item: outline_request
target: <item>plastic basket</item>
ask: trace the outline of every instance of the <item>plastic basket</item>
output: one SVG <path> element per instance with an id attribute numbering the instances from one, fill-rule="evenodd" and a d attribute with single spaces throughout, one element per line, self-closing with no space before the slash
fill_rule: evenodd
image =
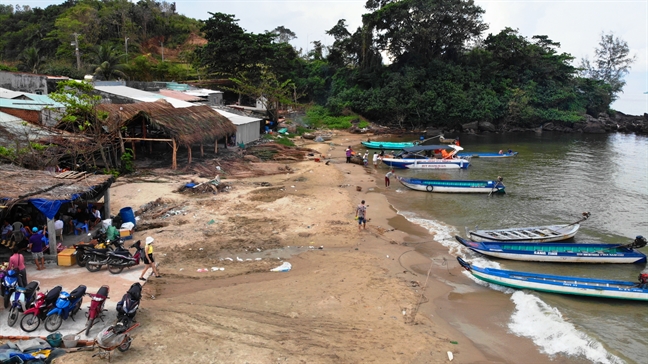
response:
<path id="1" fill-rule="evenodd" d="M 56 332 L 51 334 L 46 337 L 46 341 L 53 347 L 60 347 L 62 342 L 62 335 L 60 332 Z"/>

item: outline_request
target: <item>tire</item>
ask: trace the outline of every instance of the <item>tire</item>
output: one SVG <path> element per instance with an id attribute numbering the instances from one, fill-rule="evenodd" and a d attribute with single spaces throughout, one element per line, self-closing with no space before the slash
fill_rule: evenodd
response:
<path id="1" fill-rule="evenodd" d="M 59 329 L 62 324 L 63 320 L 61 316 L 58 314 L 54 314 L 47 317 L 44 322 L 44 326 L 47 331 L 52 332 L 53 332 Z"/>
<path id="2" fill-rule="evenodd" d="M 12 307 L 9 311 L 7 322 L 8 326 L 13 327 L 17 321 L 20 313 L 17 307 Z"/>
<path id="3" fill-rule="evenodd" d="M 433 190 L 433 186 L 429 185 L 427 186 L 426 187 L 426 191 L 428 192 L 432 192 Z"/>
<path id="4" fill-rule="evenodd" d="M 122 272 L 124 268 L 124 266 L 108 265 L 108 271 L 112 274 L 118 274 Z"/>
<path id="5" fill-rule="evenodd" d="M 90 335 L 90 331 L 94 323 L 95 319 L 96 318 L 89 318 L 87 322 L 86 329 L 86 336 L 89 337 Z"/>
<path id="6" fill-rule="evenodd" d="M 36 315 L 34 313 L 30 313 L 22 317 L 20 324 L 21 329 L 26 332 L 32 332 L 36 330 L 39 326 L 40 324 L 40 318 Z"/>
<path id="7" fill-rule="evenodd" d="M 86 269 L 90 272 L 96 272 L 100 270 L 101 270 L 102 266 L 101 264 L 91 264 L 89 263 L 93 260 L 89 259 L 88 260 L 85 264 Z"/>
<path id="8" fill-rule="evenodd" d="M 129 337 L 125 340 L 126 341 L 117 347 L 117 348 L 120 352 L 124 352 L 130 349 L 132 339 Z"/>
<path id="9" fill-rule="evenodd" d="M 77 251 L 77 265 L 80 267 L 85 267 L 89 257 L 88 256 L 87 254 L 83 253 L 79 254 L 79 251 Z"/>

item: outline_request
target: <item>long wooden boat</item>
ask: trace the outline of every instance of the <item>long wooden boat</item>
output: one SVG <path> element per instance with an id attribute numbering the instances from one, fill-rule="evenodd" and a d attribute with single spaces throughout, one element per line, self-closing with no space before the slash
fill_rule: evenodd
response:
<path id="1" fill-rule="evenodd" d="M 615 244 L 575 243 L 526 243 L 504 242 L 475 242 L 464 239 L 459 236 L 455 236 L 456 240 L 468 248 L 481 254 L 498 258 L 523 261 L 544 262 L 589 263 L 646 263 L 647 259 L 646 255 L 628 246 Z"/>
<path id="2" fill-rule="evenodd" d="M 510 228 L 500 229 L 486 229 L 467 231 L 467 234 L 470 240 L 478 242 L 485 241 L 529 242 L 539 243 L 540 242 L 552 242 L 566 240 L 573 238 L 580 227 L 580 223 L 588 219 L 591 214 L 588 212 L 584 212 L 580 220 L 570 224 L 554 225 L 531 227 Z"/>
<path id="3" fill-rule="evenodd" d="M 566 276 L 558 276 L 527 272 L 478 267 L 465 261 L 461 258 L 457 257 L 459 264 L 477 278 L 486 282 L 508 287 L 533 290 L 553 293 L 629 300 L 648 301 L 648 287 L 637 282 Z"/>
<path id="4" fill-rule="evenodd" d="M 418 145 L 418 142 L 396 142 L 374 141 L 362 141 L 361 144 L 367 148 L 372 149 L 396 150 L 400 150 L 404 148 L 412 147 Z"/>
<path id="5" fill-rule="evenodd" d="M 407 187 L 414 190 L 421 191 L 441 193 L 480 193 L 501 194 L 505 193 L 505 186 L 501 181 L 495 180 L 442 180 L 418 179 L 396 176 L 397 180 L 402 184 Z"/>
<path id="6" fill-rule="evenodd" d="M 466 169 L 470 164 L 469 160 L 462 158 L 456 158 L 455 154 L 464 148 L 454 145 L 421 145 L 407 148 L 403 148 L 403 152 L 396 156 L 392 157 L 386 157 L 381 160 L 391 168 L 410 169 Z M 432 153 L 439 150 L 445 151 L 452 150 L 443 158 L 434 158 Z"/>
<path id="7" fill-rule="evenodd" d="M 518 152 L 505 152 L 501 153 L 497 152 L 462 152 L 455 154 L 459 157 L 466 158 L 503 158 L 514 157 L 518 155 Z"/>

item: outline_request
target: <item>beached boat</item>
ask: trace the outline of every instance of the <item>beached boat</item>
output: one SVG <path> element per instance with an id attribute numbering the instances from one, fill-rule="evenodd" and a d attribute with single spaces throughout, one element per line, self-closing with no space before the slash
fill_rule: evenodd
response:
<path id="1" fill-rule="evenodd" d="M 400 150 L 404 148 L 412 147 L 418 145 L 418 142 L 396 142 L 374 141 L 362 141 L 361 144 L 367 148 L 372 149 L 396 150 Z"/>
<path id="2" fill-rule="evenodd" d="M 421 191 L 441 193 L 478 193 L 501 194 L 505 193 L 505 187 L 501 180 L 442 180 L 418 179 L 396 176 L 397 180 L 402 184 L 407 187 L 414 190 Z"/>
<path id="3" fill-rule="evenodd" d="M 461 258 L 457 257 L 459 264 L 477 278 L 486 282 L 508 287 L 533 290 L 554 293 L 629 300 L 648 301 L 648 286 L 637 282 L 599 279 L 568 276 L 559 276 L 528 272 L 479 267 L 465 261 Z"/>
<path id="4" fill-rule="evenodd" d="M 456 158 L 455 154 L 464 148 L 454 145 L 420 145 L 415 147 L 404 148 L 402 153 L 393 157 L 386 157 L 382 159 L 382 162 L 393 168 L 414 169 L 466 169 L 470 164 L 469 160 L 462 158 Z M 444 153 L 443 158 L 434 158 L 433 153 L 440 150 Z"/>
<path id="5" fill-rule="evenodd" d="M 459 236 L 455 236 L 456 240 L 471 250 L 488 256 L 505 259 L 525 261 L 544 262 L 589 263 L 647 263 L 646 255 L 636 250 L 629 245 L 584 243 L 536 243 L 530 242 L 526 243 L 504 242 L 476 242 L 467 240 Z"/>
<path id="6" fill-rule="evenodd" d="M 566 240 L 573 238 L 580 227 L 580 223 L 588 219 L 591 214 L 588 212 L 584 212 L 580 220 L 570 224 L 541 226 L 533 227 L 510 228 L 502 229 L 487 229 L 467 231 L 468 238 L 474 241 L 478 242 L 485 241 L 529 242 L 552 242 Z"/>
<path id="7" fill-rule="evenodd" d="M 501 152 L 503 153 L 495 152 L 462 152 L 455 154 L 459 157 L 466 158 L 468 157 L 473 158 L 503 158 L 514 157 L 518 155 L 518 152 L 509 151 L 507 152 Z"/>

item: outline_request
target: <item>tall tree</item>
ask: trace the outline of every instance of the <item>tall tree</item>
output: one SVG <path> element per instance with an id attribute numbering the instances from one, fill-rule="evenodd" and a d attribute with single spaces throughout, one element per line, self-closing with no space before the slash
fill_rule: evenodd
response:
<path id="1" fill-rule="evenodd" d="M 637 56 L 630 56 L 630 50 L 627 42 L 617 37 L 612 33 L 606 34 L 602 33 L 599 43 L 599 47 L 595 49 L 595 54 L 593 62 L 590 62 L 588 58 L 583 58 L 581 62 L 582 74 L 584 77 L 602 81 L 610 85 L 611 96 L 612 102 L 617 98 L 617 94 L 621 92 L 626 83 L 624 78 L 629 72 L 631 64 L 635 62 Z"/>
<path id="2" fill-rule="evenodd" d="M 112 80 L 118 78 L 124 78 L 127 76 L 123 71 L 126 65 L 121 62 L 125 58 L 125 54 L 121 53 L 121 54 L 109 45 L 97 46 L 93 51 L 94 59 L 93 68 L 95 77 L 102 80 Z"/>
<path id="3" fill-rule="evenodd" d="M 34 47 L 26 48 L 21 57 L 21 65 L 25 70 L 34 74 L 39 73 L 39 70 L 45 61 L 45 57 L 40 55 L 40 50 Z"/>
<path id="4" fill-rule="evenodd" d="M 294 39 L 298 38 L 297 37 L 295 33 L 289 29 L 283 26 L 277 26 L 272 32 L 276 34 L 277 34 L 277 38 L 278 42 L 287 43 Z"/>

